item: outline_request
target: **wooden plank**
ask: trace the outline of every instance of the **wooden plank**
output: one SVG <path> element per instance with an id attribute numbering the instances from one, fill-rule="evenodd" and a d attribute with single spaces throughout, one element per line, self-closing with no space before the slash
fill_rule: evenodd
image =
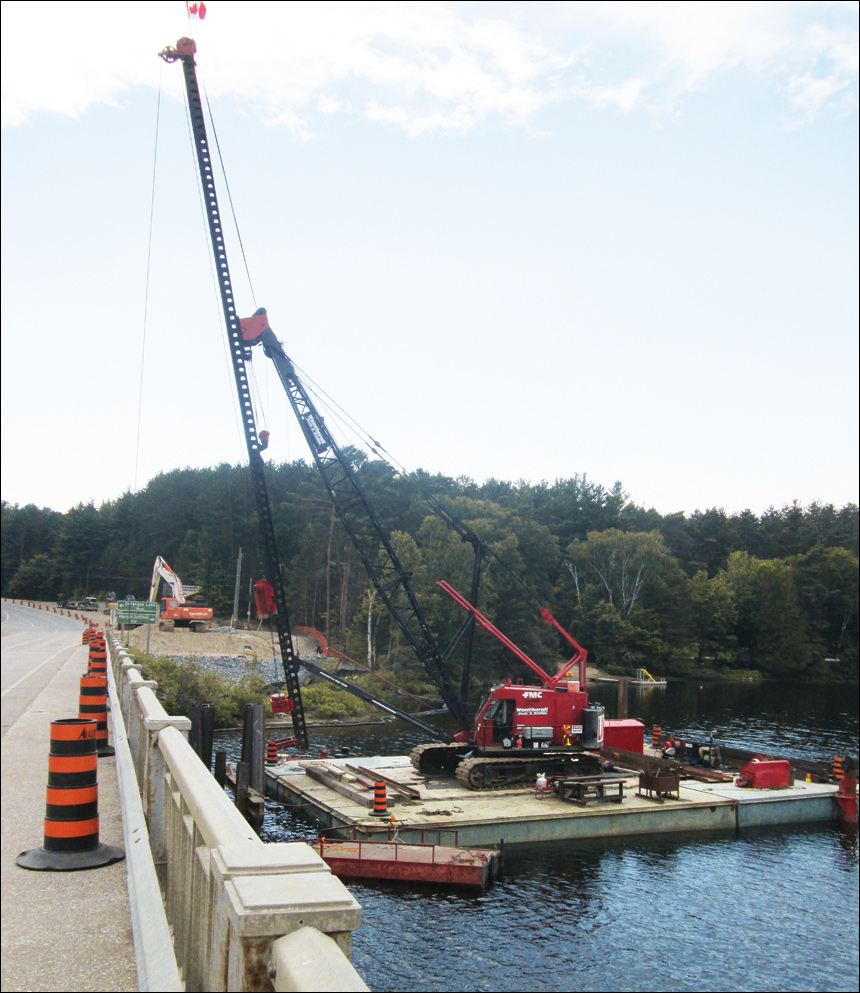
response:
<path id="1" fill-rule="evenodd" d="M 349 786 L 340 781 L 340 777 L 333 775 L 327 770 L 316 765 L 307 765 L 304 772 L 311 778 L 342 795 L 371 810 L 374 802 L 372 796 L 368 797 L 364 793 Z"/>
<path id="2" fill-rule="evenodd" d="M 422 799 L 421 792 L 416 788 L 400 782 L 393 777 L 378 770 L 369 769 L 365 767 L 347 764 L 347 768 L 357 771 L 359 774 L 369 776 L 372 782 L 381 781 L 389 785 L 409 799 L 418 800 Z"/>

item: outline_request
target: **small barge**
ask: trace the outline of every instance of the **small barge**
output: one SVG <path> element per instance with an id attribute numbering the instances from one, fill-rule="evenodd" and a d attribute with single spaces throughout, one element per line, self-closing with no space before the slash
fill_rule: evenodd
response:
<path id="1" fill-rule="evenodd" d="M 322 838 L 311 845 L 338 878 L 354 878 L 397 880 L 466 887 L 484 891 L 496 881 L 501 871 L 501 855 L 497 850 L 469 849 L 432 844 L 386 840 L 361 841 Z"/>

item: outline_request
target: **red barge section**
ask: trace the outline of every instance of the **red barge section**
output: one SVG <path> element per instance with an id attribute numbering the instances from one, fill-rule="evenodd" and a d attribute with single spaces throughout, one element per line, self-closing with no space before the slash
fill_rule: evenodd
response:
<path id="1" fill-rule="evenodd" d="M 493 884 L 501 873 L 501 853 L 495 850 L 458 848 L 432 844 L 331 839 L 320 839 L 311 845 L 331 869 L 332 873 L 340 878 L 360 878 L 414 881 L 435 884 L 469 887 L 483 891 Z"/>

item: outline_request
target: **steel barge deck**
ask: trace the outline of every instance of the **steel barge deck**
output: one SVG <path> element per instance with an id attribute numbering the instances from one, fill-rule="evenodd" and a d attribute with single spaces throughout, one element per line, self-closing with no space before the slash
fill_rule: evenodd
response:
<path id="1" fill-rule="evenodd" d="M 451 777 L 421 775 L 412 768 L 408 757 L 375 757 L 288 761 L 266 769 L 268 793 L 286 806 L 303 811 L 331 836 L 365 840 L 388 838 L 393 814 L 399 841 L 469 847 L 524 844 L 571 839 L 617 838 L 645 834 L 693 831 L 736 831 L 752 827 L 832 821 L 840 818 L 835 785 L 800 781 L 785 789 L 753 790 L 728 783 L 703 783 L 682 779 L 677 796 L 658 803 L 637 795 L 638 773 L 631 773 L 624 781 L 621 801 L 582 806 L 552 795 L 540 795 L 533 787 L 477 792 L 464 788 Z M 388 782 L 388 818 L 372 815 L 373 790 L 366 787 L 367 771 Z M 350 770 L 359 765 L 363 771 L 353 778 Z"/>

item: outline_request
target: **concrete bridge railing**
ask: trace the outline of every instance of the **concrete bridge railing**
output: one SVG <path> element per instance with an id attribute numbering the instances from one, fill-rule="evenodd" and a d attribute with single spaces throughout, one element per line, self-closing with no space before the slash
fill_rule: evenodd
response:
<path id="1" fill-rule="evenodd" d="M 302 843 L 262 843 L 187 743 L 189 719 L 168 715 L 155 695 L 155 683 L 145 681 L 129 655 L 111 632 L 108 639 L 112 671 L 135 771 L 153 858 L 172 935 L 177 964 L 186 990 L 251 991 L 276 989 L 349 991 L 368 989 L 349 962 L 352 931 L 360 925 L 360 906 L 314 851 Z"/>

